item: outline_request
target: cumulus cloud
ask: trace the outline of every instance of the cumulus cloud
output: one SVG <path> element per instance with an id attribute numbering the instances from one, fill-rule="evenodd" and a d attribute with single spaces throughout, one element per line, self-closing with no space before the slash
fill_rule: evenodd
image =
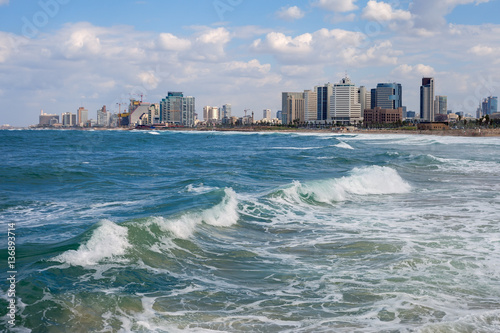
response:
<path id="1" fill-rule="evenodd" d="M 165 50 L 174 51 L 184 51 L 190 48 L 191 46 L 191 41 L 190 41 L 186 39 L 182 39 L 172 34 L 168 33 L 161 33 L 158 38 L 158 42 L 159 46 Z"/>
<path id="2" fill-rule="evenodd" d="M 500 47 L 493 47 L 480 44 L 476 45 L 471 48 L 470 48 L 468 52 L 474 55 L 479 56 L 485 56 L 496 55 L 500 53 Z"/>
<path id="3" fill-rule="evenodd" d="M 402 64 L 393 70 L 391 74 L 397 75 L 401 77 L 405 76 L 420 77 L 426 77 L 435 75 L 436 73 L 435 69 L 432 67 L 427 65 L 421 64 L 414 65 Z"/>
<path id="4" fill-rule="evenodd" d="M 347 12 L 352 11 L 358 9 L 358 6 L 355 5 L 356 0 L 318 0 L 313 3 L 313 5 L 326 10 L 336 12 Z"/>
<path id="5" fill-rule="evenodd" d="M 378 2 L 374 0 L 370 0 L 365 7 L 362 12 L 362 18 L 367 20 L 376 21 L 407 20 L 411 20 L 411 14 L 409 11 L 399 10 L 401 9 L 395 10 L 393 9 L 390 4 L 383 2 Z"/>
<path id="6" fill-rule="evenodd" d="M 450 13 L 451 13 L 454 8 L 460 5 L 471 4 L 479 5 L 479 4 L 488 2 L 491 0 L 448 0 L 444 1 L 426 0 L 415 0 L 410 6 L 410 11 L 414 17 L 415 25 L 418 28 L 429 30 L 434 30 L 442 27 L 446 25 L 446 21 L 445 16 Z"/>
<path id="7" fill-rule="evenodd" d="M 284 20 L 289 21 L 291 21 L 303 18 L 305 14 L 300 8 L 296 6 L 291 6 L 293 7 L 282 7 L 276 14 L 277 17 Z"/>

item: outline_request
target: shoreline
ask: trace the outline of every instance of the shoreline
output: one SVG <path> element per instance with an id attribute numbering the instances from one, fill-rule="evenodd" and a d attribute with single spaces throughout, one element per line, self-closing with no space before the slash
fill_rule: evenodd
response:
<path id="1" fill-rule="evenodd" d="M 1 130 L 65 130 L 69 131 L 73 130 L 80 131 L 158 131 L 171 131 L 220 132 L 236 132 L 259 133 L 319 133 L 342 134 L 394 134 L 417 135 L 451 136 L 472 137 L 500 137 L 500 128 L 486 129 L 459 129 L 437 130 L 424 130 L 392 129 L 362 129 L 339 131 L 334 131 L 331 129 L 293 128 L 279 128 L 254 126 L 246 128 L 14 128 L 0 129 Z"/>

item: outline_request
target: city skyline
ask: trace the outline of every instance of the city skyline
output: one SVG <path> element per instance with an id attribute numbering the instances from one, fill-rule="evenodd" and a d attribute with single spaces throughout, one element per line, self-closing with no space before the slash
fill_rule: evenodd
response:
<path id="1" fill-rule="evenodd" d="M 357 86 L 373 88 L 380 82 L 398 82 L 404 86 L 404 103 L 408 110 L 419 111 L 421 77 L 434 77 L 436 84 L 434 96 L 448 96 L 448 108 L 473 114 L 486 97 L 500 95 L 500 71 L 497 58 L 500 42 L 499 1 L 448 1 L 446 5 L 425 0 L 405 1 L 318 0 L 289 3 L 281 0 L 273 2 L 233 0 L 169 2 L 149 1 L 107 2 L 96 7 L 74 1 L 48 0 L 27 4 L 13 0 L 0 2 L 0 11 L 5 19 L 0 30 L 0 67 L 4 75 L 0 79 L 0 96 L 3 102 L 0 112 L 0 124 L 27 126 L 35 123 L 41 109 L 50 114 L 74 113 L 81 106 L 93 113 L 105 104 L 110 112 L 118 112 L 118 104 L 143 95 L 146 102 L 157 103 L 170 91 L 182 91 L 196 97 L 197 113 L 201 115 L 203 106 L 232 104 L 233 116 L 243 116 L 243 110 L 248 109 L 261 113 L 263 109 L 280 110 L 282 91 L 300 91 L 338 81 L 346 71 Z M 161 13 L 183 13 L 183 15 L 168 15 L 168 21 Z"/>

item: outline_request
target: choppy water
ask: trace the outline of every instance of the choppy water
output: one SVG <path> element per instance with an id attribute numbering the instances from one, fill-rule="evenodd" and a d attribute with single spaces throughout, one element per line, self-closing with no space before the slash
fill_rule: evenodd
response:
<path id="1" fill-rule="evenodd" d="M 15 223 L 17 234 L 17 317 L 14 332 L 438 332 L 500 332 L 500 139 L 393 135 L 274 134 L 158 132 L 0 131 L 0 211 L 2 223 L 2 295 L 0 301 L 1 326 L 7 327 L 7 223 Z"/>

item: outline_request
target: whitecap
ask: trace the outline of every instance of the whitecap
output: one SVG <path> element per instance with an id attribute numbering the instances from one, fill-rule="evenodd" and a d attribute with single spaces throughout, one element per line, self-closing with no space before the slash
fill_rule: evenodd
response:
<path id="1" fill-rule="evenodd" d="M 98 228 L 94 230 L 93 234 L 86 244 L 82 244 L 77 250 L 69 250 L 59 255 L 51 260 L 56 261 L 74 266 L 93 266 L 106 259 L 124 255 L 126 251 L 131 245 L 128 240 L 128 230 L 126 227 L 120 226 L 108 220 L 102 220 Z"/>

